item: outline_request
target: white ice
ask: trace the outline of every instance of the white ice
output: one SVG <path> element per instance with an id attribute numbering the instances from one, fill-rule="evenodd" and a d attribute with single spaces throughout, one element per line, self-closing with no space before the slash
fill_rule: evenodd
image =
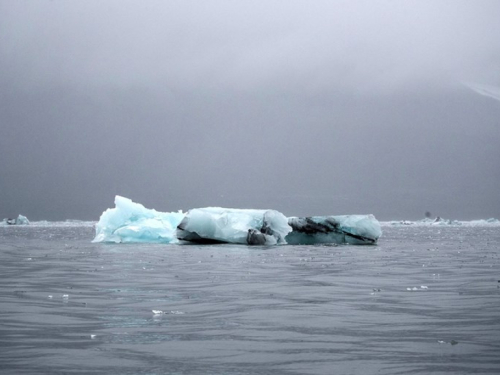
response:
<path id="1" fill-rule="evenodd" d="M 101 216 L 99 221 L 96 226 L 96 236 L 92 242 L 136 243 L 134 242 L 157 243 L 168 243 L 177 242 L 176 233 L 176 227 L 184 217 L 184 213 L 180 212 L 172 212 L 168 213 L 158 212 L 153 209 L 147 209 L 142 205 L 124 197 L 115 196 L 115 208 L 107 209 Z"/>
<path id="2" fill-rule="evenodd" d="M 184 218 L 178 227 L 177 235 L 180 240 L 184 240 L 196 242 L 207 242 L 212 241 L 241 244 L 262 245 L 267 245 L 284 244 L 286 235 L 292 230 L 288 223 L 288 219 L 280 212 L 273 210 L 238 209 L 215 207 L 208 207 L 189 210 Z"/>

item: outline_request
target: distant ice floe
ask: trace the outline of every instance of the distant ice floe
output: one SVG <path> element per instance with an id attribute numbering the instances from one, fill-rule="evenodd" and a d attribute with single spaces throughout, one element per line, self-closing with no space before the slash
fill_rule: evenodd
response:
<path id="1" fill-rule="evenodd" d="M 30 221 L 30 226 L 33 227 L 93 227 L 97 223 L 94 221 L 70 220 L 60 221 L 49 221 L 44 220 L 40 221 Z"/>
<path id="2" fill-rule="evenodd" d="M 18 215 L 18 216 L 16 219 L 6 218 L 1 221 L 3 222 L 0 222 L 0 225 L 29 225 L 30 223 L 26 216 L 20 215 Z"/>
<path id="3" fill-rule="evenodd" d="M 70 220 L 60 221 L 48 221 L 44 220 L 38 221 L 32 221 L 28 220 L 24 215 L 20 215 L 15 219 L 4 219 L 0 222 L 0 226 L 28 225 L 31 227 L 91 227 L 95 225 L 95 221 Z"/>
<path id="4" fill-rule="evenodd" d="M 422 226 L 420 227 L 429 226 L 465 226 L 470 227 L 493 226 L 500 226 L 500 220 L 494 218 L 475 220 L 468 221 L 464 221 L 444 219 L 437 217 L 439 218 L 433 219 L 425 218 L 425 219 L 414 221 L 403 220 L 399 221 L 391 221 L 381 222 L 382 227 L 393 226 Z"/>
<path id="5" fill-rule="evenodd" d="M 175 243 L 179 242 L 212 243 L 227 243 L 253 245 L 313 244 L 319 243 L 350 244 L 375 244 L 382 233 L 379 223 L 373 215 L 356 215 L 288 218 L 276 210 L 240 209 L 213 207 L 191 209 L 187 213 L 177 212 L 164 213 L 149 209 L 124 197 L 115 196 L 115 208 L 106 209 L 96 226 L 96 235 L 93 242 L 135 243 L 139 242 L 154 243 Z"/>
<path id="6" fill-rule="evenodd" d="M 152 310 L 153 315 L 157 316 L 160 315 L 168 314 L 177 315 L 184 315 L 185 313 L 181 311 L 172 311 L 174 310 L 168 311 L 156 310 Z"/>

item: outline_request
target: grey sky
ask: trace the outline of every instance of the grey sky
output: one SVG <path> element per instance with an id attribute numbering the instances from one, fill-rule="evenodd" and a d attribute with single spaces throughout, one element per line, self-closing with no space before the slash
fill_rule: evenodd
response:
<path id="1" fill-rule="evenodd" d="M 381 219 L 422 217 L 426 210 L 441 216 L 463 219 L 500 216 L 500 122 L 500 103 L 497 96 L 500 85 L 500 1 L 31 1 L 0 1 L 0 218 L 22 213 L 32 219 L 97 219 L 103 210 L 111 206 L 116 193 L 163 211 L 211 205 L 278 209 L 287 215 L 373 213 Z"/>

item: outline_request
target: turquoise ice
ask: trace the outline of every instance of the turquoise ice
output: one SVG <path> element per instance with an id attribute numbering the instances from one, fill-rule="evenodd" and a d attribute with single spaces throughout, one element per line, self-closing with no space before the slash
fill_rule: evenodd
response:
<path id="1" fill-rule="evenodd" d="M 107 209 L 101 216 L 96 226 L 96 235 L 93 242 L 134 243 L 173 243 L 178 242 L 176 235 L 176 228 L 183 218 L 185 214 L 181 212 L 159 212 L 153 209 L 147 209 L 142 204 L 136 203 L 129 199 L 121 196 L 115 196 L 115 208 Z"/>

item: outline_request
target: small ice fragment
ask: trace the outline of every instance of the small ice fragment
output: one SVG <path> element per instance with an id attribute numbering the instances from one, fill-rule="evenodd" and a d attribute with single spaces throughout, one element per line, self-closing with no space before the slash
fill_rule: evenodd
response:
<path id="1" fill-rule="evenodd" d="M 54 297 L 51 295 L 49 295 L 48 298 L 51 299 Z"/>
<path id="2" fill-rule="evenodd" d="M 417 287 L 413 287 L 412 290 L 414 290 L 414 291 L 419 289 Z"/>
<path id="3" fill-rule="evenodd" d="M 406 291 L 411 291 L 413 289 L 409 288 L 405 288 L 408 290 Z"/>
<path id="4" fill-rule="evenodd" d="M 170 311 L 171 315 L 172 314 L 180 315 L 185 313 L 184 312 L 180 311 Z"/>
<path id="5" fill-rule="evenodd" d="M 158 315 L 163 314 L 163 311 L 159 310 L 152 310 L 152 311 L 154 315 Z"/>
<path id="6" fill-rule="evenodd" d="M 438 343 L 440 344 L 444 344 L 447 342 L 440 340 L 438 340 Z"/>
<path id="7" fill-rule="evenodd" d="M 428 289 L 428 286 L 425 286 L 423 285 L 419 288 L 424 289 Z"/>
<path id="8" fill-rule="evenodd" d="M 69 295 L 65 294 L 62 296 L 62 298 L 67 299 L 69 298 Z"/>
<path id="9" fill-rule="evenodd" d="M 95 339 L 96 337 L 96 335 L 95 334 L 91 334 L 90 337 L 91 339 Z"/>

